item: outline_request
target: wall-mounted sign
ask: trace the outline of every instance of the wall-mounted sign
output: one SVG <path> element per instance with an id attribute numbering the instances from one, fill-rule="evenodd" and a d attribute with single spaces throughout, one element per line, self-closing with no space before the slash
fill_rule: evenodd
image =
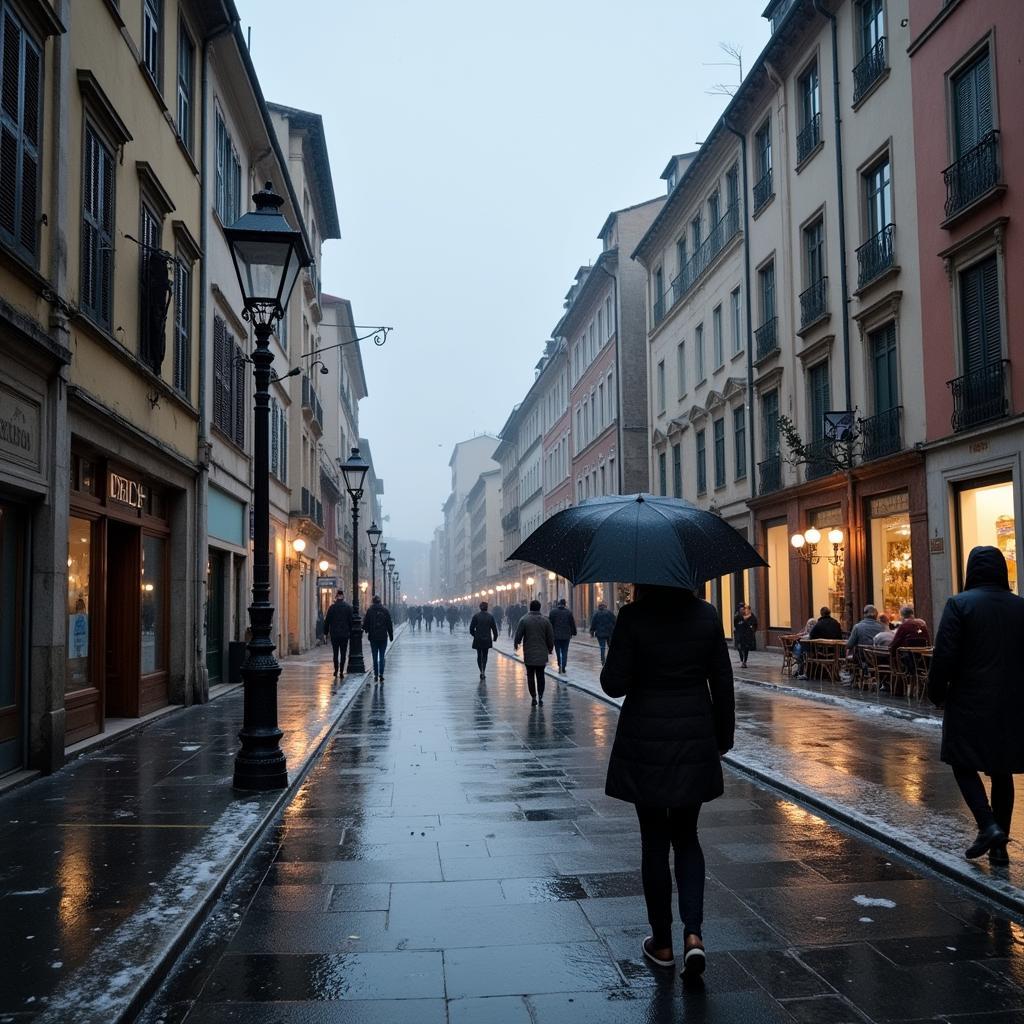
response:
<path id="1" fill-rule="evenodd" d="M 136 509 L 142 508 L 146 498 L 146 493 L 142 483 L 122 476 L 111 471 L 108 475 L 108 495 L 109 499 Z"/>
<path id="2" fill-rule="evenodd" d="M 318 577 L 317 584 L 318 589 L 336 589 L 338 586 L 338 581 L 337 577 L 326 577 Z"/>
<path id="3" fill-rule="evenodd" d="M 931 554 L 938 554 L 940 555 L 944 553 L 944 537 L 939 536 L 929 539 L 929 550 Z"/>
<path id="4" fill-rule="evenodd" d="M 0 454 L 13 461 L 38 471 L 40 467 L 40 449 L 41 411 L 38 403 L 25 399 L 0 383 Z"/>

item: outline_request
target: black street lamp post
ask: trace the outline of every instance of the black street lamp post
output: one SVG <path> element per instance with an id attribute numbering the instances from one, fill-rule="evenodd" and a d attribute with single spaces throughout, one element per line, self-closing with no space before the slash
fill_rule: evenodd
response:
<path id="1" fill-rule="evenodd" d="M 389 551 L 386 543 L 380 544 L 379 557 L 382 567 L 382 589 L 386 589 L 386 569 L 389 556 Z M 387 604 L 386 592 L 383 601 Z"/>
<path id="2" fill-rule="evenodd" d="M 389 604 L 393 604 L 393 586 L 392 579 L 394 571 L 395 563 L 394 557 L 389 555 L 388 564 L 388 582 L 389 580 L 388 594 Z"/>
<path id="3" fill-rule="evenodd" d="M 255 342 L 251 357 L 255 379 L 253 461 L 253 571 L 252 602 L 249 608 L 250 638 L 241 672 L 244 686 L 243 723 L 239 735 L 241 746 L 235 757 L 233 785 L 238 789 L 264 791 L 287 787 L 287 761 L 280 747 L 281 732 L 277 722 L 277 683 L 281 669 L 274 655 L 275 646 L 271 638 L 275 610 L 270 603 L 269 450 L 269 389 L 273 356 L 268 344 L 275 325 L 283 315 L 300 270 L 311 262 L 300 231 L 293 230 L 279 210 L 283 202 L 268 182 L 263 190 L 252 197 L 256 208 L 225 229 L 244 302 L 243 317 L 253 323 Z"/>
<path id="4" fill-rule="evenodd" d="M 361 674 L 365 672 L 362 648 L 362 629 L 359 611 L 358 548 L 358 525 L 359 503 L 363 495 L 363 485 L 370 466 L 362 458 L 358 447 L 352 447 L 349 459 L 340 465 L 347 491 L 352 503 L 352 534 L 353 538 L 352 573 L 352 595 L 353 617 L 349 645 L 348 674 Z"/>
<path id="5" fill-rule="evenodd" d="M 371 554 L 370 558 L 371 568 L 371 598 L 376 595 L 376 550 L 381 537 L 382 531 L 374 521 L 366 531 L 371 548 Z"/>

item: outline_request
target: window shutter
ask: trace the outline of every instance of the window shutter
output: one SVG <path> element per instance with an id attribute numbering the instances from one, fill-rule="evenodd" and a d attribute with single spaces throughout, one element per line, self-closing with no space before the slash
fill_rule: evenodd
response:
<path id="1" fill-rule="evenodd" d="M 112 314 L 112 279 L 113 257 L 114 201 L 114 166 L 112 153 L 95 139 L 97 151 L 99 213 L 97 243 L 95 259 L 98 281 L 96 309 L 103 323 L 110 325 Z"/>
<path id="2" fill-rule="evenodd" d="M 20 119 L 21 35 L 19 26 L 5 10 L 2 22 L 2 80 L 0 84 L 0 161 L 0 229 L 6 235 L 15 236 L 17 231 L 17 198 L 19 173 L 18 140 Z"/>
<path id="3" fill-rule="evenodd" d="M 961 273 L 961 313 L 964 372 L 968 374 L 979 372 L 987 366 L 999 362 L 1002 357 L 1001 318 L 999 298 L 997 258 L 993 255 Z"/>
<path id="4" fill-rule="evenodd" d="M 225 373 L 226 323 L 220 316 L 214 315 L 213 346 L 214 379 L 213 384 L 213 419 L 216 426 L 222 430 L 226 430 L 225 393 Z"/>
<path id="5" fill-rule="evenodd" d="M 35 256 L 37 248 L 37 239 L 40 124 L 41 76 L 41 63 L 40 52 L 26 36 L 24 43 L 21 175 L 20 222 L 20 241 L 25 250 Z"/>
<path id="6" fill-rule="evenodd" d="M 811 413 L 812 417 L 811 430 L 812 439 L 816 441 L 822 439 L 824 435 L 824 416 L 828 410 L 830 399 L 829 390 L 828 362 L 824 362 L 811 369 Z"/>
<path id="7" fill-rule="evenodd" d="M 234 370 L 234 394 L 233 411 L 234 415 L 233 436 L 236 443 L 243 448 L 245 444 L 245 369 L 244 354 L 240 346 L 236 345 L 232 349 L 235 361 Z"/>
<path id="8" fill-rule="evenodd" d="M 977 100 L 977 122 L 978 142 L 994 128 L 991 89 L 991 67 L 990 56 L 987 50 L 977 62 L 974 69 L 975 87 L 975 93 Z"/>
<path id="9" fill-rule="evenodd" d="M 282 482 L 287 483 L 288 477 L 288 433 L 287 410 L 282 407 L 279 412 L 281 422 L 280 427 L 281 449 L 280 455 L 281 477 Z"/>

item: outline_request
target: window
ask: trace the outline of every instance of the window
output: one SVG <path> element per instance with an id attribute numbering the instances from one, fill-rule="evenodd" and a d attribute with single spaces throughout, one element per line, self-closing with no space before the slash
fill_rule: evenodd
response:
<path id="1" fill-rule="evenodd" d="M 1001 313 L 1000 308 L 997 257 L 993 254 L 959 273 L 962 356 L 962 368 L 965 375 L 982 374 L 990 375 L 1002 359 Z M 1000 394 L 1003 380 L 999 377 Z"/>
<path id="2" fill-rule="evenodd" d="M 688 261 L 687 242 L 685 235 L 676 240 L 677 272 L 681 274 Z"/>
<path id="3" fill-rule="evenodd" d="M 173 287 L 170 277 L 169 262 L 162 250 L 162 222 L 147 202 L 142 202 L 140 215 L 141 243 L 139 247 L 140 313 L 139 358 L 154 372 L 159 374 L 165 353 L 166 341 L 166 315 Z"/>
<path id="4" fill-rule="evenodd" d="M 817 63 L 815 60 L 800 78 L 799 87 L 802 121 L 802 126 L 805 128 L 813 123 L 820 113 L 820 82 Z"/>
<path id="5" fill-rule="evenodd" d="M 26 32 L 11 10 L 1 4 L 3 41 L 0 51 L 0 80 L 3 84 L 0 99 L 0 238 L 35 265 L 38 259 L 39 186 L 42 109 L 42 50 Z"/>
<path id="6" fill-rule="evenodd" d="M 672 446 L 672 467 L 673 489 L 673 496 L 677 498 L 682 498 L 682 478 L 681 455 L 681 444 L 677 443 Z"/>
<path id="7" fill-rule="evenodd" d="M 810 404 L 810 435 L 813 442 L 821 441 L 824 437 L 825 414 L 830 409 L 830 382 L 828 361 L 826 360 L 811 367 L 807 373 Z"/>
<path id="8" fill-rule="evenodd" d="M 155 84 L 159 88 L 161 84 L 162 12 L 162 0 L 143 0 L 143 24 L 142 38 L 143 64 Z"/>
<path id="9" fill-rule="evenodd" d="M 824 238 L 823 219 L 819 217 L 804 229 L 804 248 L 806 281 L 808 286 L 812 286 L 821 281 L 824 276 Z"/>
<path id="10" fill-rule="evenodd" d="M 705 367 L 704 348 L 703 325 L 699 324 L 696 328 L 695 333 L 695 368 L 697 381 L 698 385 L 705 380 Z"/>
<path id="11" fill-rule="evenodd" d="M 223 224 L 230 225 L 239 218 L 241 210 L 241 165 L 226 126 L 218 110 L 216 118 L 216 210 Z"/>
<path id="12" fill-rule="evenodd" d="M 191 374 L 191 277 L 191 269 L 179 254 L 174 263 L 174 297 L 175 303 L 173 380 L 175 389 L 188 398 L 190 392 Z"/>
<path id="13" fill-rule="evenodd" d="M 738 165 L 734 164 L 726 173 L 727 211 L 732 211 L 737 210 L 739 199 L 739 172 Z"/>
<path id="14" fill-rule="evenodd" d="M 687 392 L 686 373 L 685 350 L 685 340 L 679 343 L 677 347 L 677 371 L 678 395 L 681 399 Z"/>
<path id="15" fill-rule="evenodd" d="M 580 406 L 577 406 L 576 411 L 575 452 L 578 454 L 582 449 L 583 445 L 582 422 L 582 410 Z"/>
<path id="16" fill-rule="evenodd" d="M 763 179 L 772 171 L 771 124 L 769 116 L 755 133 L 755 150 L 756 172 L 758 179 Z"/>
<path id="17" fill-rule="evenodd" d="M 607 494 L 607 486 L 606 467 L 603 463 L 600 467 L 600 494 Z"/>
<path id="18" fill-rule="evenodd" d="M 892 223 L 891 165 L 887 157 L 863 175 L 865 202 L 867 237 L 871 238 L 877 235 L 888 225 Z"/>
<path id="19" fill-rule="evenodd" d="M 954 132 L 955 158 L 959 160 L 982 142 L 995 126 L 992 99 L 991 64 L 989 51 L 987 47 L 952 79 L 952 97 L 954 109 Z"/>
<path id="20" fill-rule="evenodd" d="M 97 324 L 110 329 L 112 315 L 112 285 L 114 214 L 114 179 L 115 167 L 112 151 L 101 140 L 91 125 L 86 123 L 83 168 L 82 208 L 81 306 Z"/>
<path id="21" fill-rule="evenodd" d="M 606 417 L 605 386 L 604 381 L 598 384 L 599 426 L 602 430 L 608 421 Z"/>
<path id="22" fill-rule="evenodd" d="M 743 339 L 741 321 L 741 293 L 738 287 L 731 292 L 730 300 L 732 327 L 732 352 L 734 356 L 743 351 Z"/>
<path id="23" fill-rule="evenodd" d="M 214 369 L 213 422 L 224 435 L 241 448 L 245 442 L 245 368 L 247 364 L 242 350 L 227 327 L 226 320 L 215 314 L 214 321 Z"/>
<path id="24" fill-rule="evenodd" d="M 666 453 L 661 451 L 658 455 L 659 489 L 659 493 L 662 497 L 667 495 L 667 482 Z"/>
<path id="25" fill-rule="evenodd" d="M 777 389 L 764 394 L 762 398 L 762 435 L 764 439 L 764 453 L 766 458 L 771 458 L 779 454 L 780 448 L 779 417 L 779 397 Z"/>
<path id="26" fill-rule="evenodd" d="M 733 409 L 735 464 L 735 480 L 746 478 L 746 470 L 745 407 L 741 405 Z"/>
<path id="27" fill-rule="evenodd" d="M 709 224 L 709 229 L 713 230 L 720 220 L 720 196 L 717 190 L 708 198 Z"/>
<path id="28" fill-rule="evenodd" d="M 610 338 L 614 330 L 614 326 L 612 312 L 612 303 L 611 296 L 607 296 L 605 300 L 605 320 L 607 333 L 606 337 Z"/>
<path id="29" fill-rule="evenodd" d="M 895 322 L 891 322 L 870 333 L 868 337 L 873 370 L 875 415 L 887 412 L 897 407 L 899 403 L 899 396 Z"/>
<path id="30" fill-rule="evenodd" d="M 657 392 L 656 396 L 658 415 L 664 414 L 666 407 L 665 367 L 664 359 L 657 364 Z"/>
<path id="31" fill-rule="evenodd" d="M 762 325 L 775 318 L 776 314 L 775 283 L 775 274 L 774 259 L 758 271 L 758 279 L 761 310 L 761 321 Z"/>
<path id="32" fill-rule="evenodd" d="M 610 458 L 608 461 L 608 465 L 609 481 L 611 489 L 610 493 L 616 493 L 618 481 L 616 476 L 615 463 L 615 458 Z"/>
<path id="33" fill-rule="evenodd" d="M 765 558 L 769 566 L 766 572 L 768 588 L 768 623 L 773 628 L 789 629 L 792 625 L 790 578 L 790 548 L 787 523 L 782 523 L 767 527 L 765 534 Z"/>
<path id="34" fill-rule="evenodd" d="M 143 581 L 141 590 L 140 625 L 140 674 L 144 676 L 167 668 L 166 603 L 168 588 L 166 553 L 167 542 L 164 538 L 144 534 L 142 538 L 142 555 L 141 574 Z"/>
<path id="35" fill-rule="evenodd" d="M 183 23 L 179 27 L 177 93 L 177 122 L 179 135 L 189 152 L 193 152 L 193 106 L 195 55 L 195 46 Z"/>
<path id="36" fill-rule="evenodd" d="M 707 488 L 706 445 L 705 430 L 702 429 L 696 432 L 695 438 L 696 454 L 697 476 L 697 491 L 698 495 L 705 495 Z"/>
<path id="37" fill-rule="evenodd" d="M 715 488 L 725 487 L 726 478 L 725 417 L 714 420 L 713 425 L 714 459 L 714 470 Z"/>
<path id="38" fill-rule="evenodd" d="M 722 311 L 721 304 L 714 308 L 712 315 L 713 327 L 713 350 L 714 366 L 716 370 L 723 365 L 724 361 L 723 340 Z"/>
<path id="39" fill-rule="evenodd" d="M 614 380 L 613 373 L 609 372 L 607 376 L 607 388 L 609 416 L 609 421 L 613 421 L 617 414 L 617 396 L 614 387 Z"/>
<path id="40" fill-rule="evenodd" d="M 692 248 L 695 254 L 702 244 L 702 221 L 699 212 L 691 222 L 691 231 Z"/>
<path id="41" fill-rule="evenodd" d="M 883 0 L 860 0 L 858 7 L 858 18 L 860 38 L 860 56 L 863 57 L 869 54 L 875 46 L 885 36 L 884 19 L 884 9 Z"/>
<path id="42" fill-rule="evenodd" d="M 655 309 L 655 319 L 659 320 L 663 314 L 663 294 L 664 290 L 663 269 L 660 267 L 656 269 L 654 276 L 654 289 L 653 302 Z"/>

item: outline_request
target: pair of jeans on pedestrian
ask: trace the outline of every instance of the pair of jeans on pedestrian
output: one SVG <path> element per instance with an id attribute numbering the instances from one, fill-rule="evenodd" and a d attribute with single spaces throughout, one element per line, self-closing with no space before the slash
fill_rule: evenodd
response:
<path id="1" fill-rule="evenodd" d="M 597 637 L 599 647 L 601 664 L 604 665 L 606 658 L 606 654 L 608 639 L 603 637 Z"/>
<path id="2" fill-rule="evenodd" d="M 534 666 L 526 665 L 528 690 L 532 699 L 542 699 L 545 691 L 545 666 Z"/>
<path id="3" fill-rule="evenodd" d="M 332 636 L 331 639 L 333 654 L 334 675 L 338 676 L 339 672 L 344 673 L 345 661 L 349 639 L 348 637 L 337 639 Z"/>
<path id="4" fill-rule="evenodd" d="M 563 639 L 554 639 L 554 645 L 558 666 L 559 672 L 563 674 L 566 670 L 567 655 L 570 641 L 569 638 Z"/>
<path id="5" fill-rule="evenodd" d="M 964 799 L 976 821 L 980 832 L 995 822 L 1008 836 L 1010 832 L 1015 793 L 1012 774 L 991 774 L 991 804 L 979 774 L 975 769 L 954 765 L 953 773 Z"/>
<path id="6" fill-rule="evenodd" d="M 385 653 L 387 645 L 387 640 L 376 640 L 370 639 L 370 644 L 374 674 L 376 679 L 378 677 L 383 678 L 385 666 Z"/>
<path id="7" fill-rule="evenodd" d="M 485 672 L 488 659 L 488 648 L 478 648 L 476 652 L 479 672 L 482 674 Z"/>
<path id="8" fill-rule="evenodd" d="M 705 879 L 705 860 L 696 830 L 701 804 L 672 808 L 658 807 L 636 804 L 636 810 L 640 826 L 642 854 L 641 868 L 643 888 L 652 935 L 652 948 L 663 949 L 672 947 L 672 874 L 669 862 L 670 846 L 674 853 L 674 864 L 680 916 L 685 935 L 701 936 Z"/>

